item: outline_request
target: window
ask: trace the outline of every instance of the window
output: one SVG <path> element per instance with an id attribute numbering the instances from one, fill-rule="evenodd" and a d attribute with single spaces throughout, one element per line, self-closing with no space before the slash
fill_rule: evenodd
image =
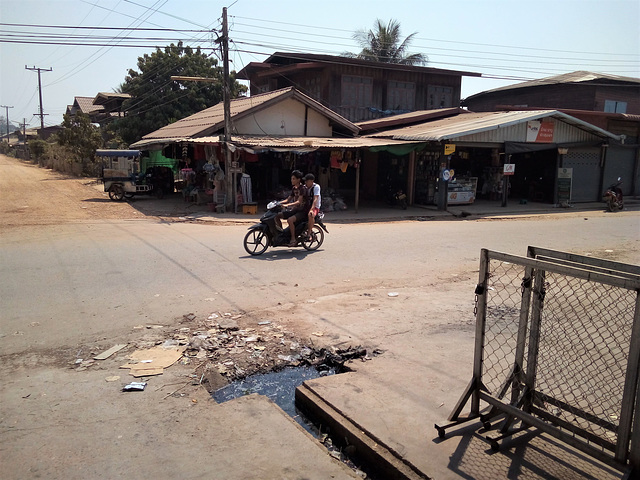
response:
<path id="1" fill-rule="evenodd" d="M 344 75 L 342 77 L 341 106 L 346 107 L 366 107 L 371 105 L 372 101 L 372 93 L 373 79 L 369 77 L 352 76 Z"/>
<path id="2" fill-rule="evenodd" d="M 321 82 L 319 77 L 313 77 L 315 78 L 306 79 L 304 82 L 304 88 L 307 94 L 313 98 L 317 100 L 321 100 Z"/>
<path id="3" fill-rule="evenodd" d="M 605 100 L 604 112 L 611 113 L 626 113 L 627 103 L 628 102 L 624 102 L 612 100 Z"/>
<path id="4" fill-rule="evenodd" d="M 389 81 L 387 91 L 387 109 L 394 110 L 414 110 L 415 104 L 415 83 L 411 82 L 405 82 Z"/>
<path id="5" fill-rule="evenodd" d="M 428 86 L 427 105 L 427 109 L 432 109 L 449 108 L 453 106 L 453 87 L 432 86 Z"/>

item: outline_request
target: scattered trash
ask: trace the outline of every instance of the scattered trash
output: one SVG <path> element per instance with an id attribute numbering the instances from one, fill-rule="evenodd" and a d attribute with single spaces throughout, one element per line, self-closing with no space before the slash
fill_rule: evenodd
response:
<path id="1" fill-rule="evenodd" d="M 30 397 L 32 395 L 30 394 L 26 394 L 28 395 L 21 397 L 24 399 L 26 399 Z"/>
<path id="2" fill-rule="evenodd" d="M 220 320 L 219 324 L 218 324 L 221 329 L 226 330 L 236 331 L 239 330 L 239 326 L 237 322 L 234 320 L 229 318 L 225 318 L 221 320 Z M 231 315 L 229 314 L 224 314 L 227 315 Z"/>
<path id="3" fill-rule="evenodd" d="M 219 315 L 218 315 L 214 313 L 211 313 L 213 314 L 209 315 L 208 319 L 211 320 L 218 318 L 219 318 Z"/>
<path id="4" fill-rule="evenodd" d="M 127 344 L 118 344 L 103 352 L 98 355 L 93 357 L 95 361 L 96 360 L 104 360 L 108 358 L 117 352 L 121 350 L 127 346 Z"/>
<path id="5" fill-rule="evenodd" d="M 392 297 L 396 297 L 400 294 L 397 292 L 391 292 L 387 294 L 389 295 L 387 296 Z"/>
<path id="6" fill-rule="evenodd" d="M 320 337 L 324 336 L 324 332 L 312 332 L 312 335 Z"/>
<path id="7" fill-rule="evenodd" d="M 113 382 L 117 381 L 122 377 L 115 375 L 113 376 L 109 376 L 105 378 L 105 381 L 109 382 Z"/>
<path id="8" fill-rule="evenodd" d="M 188 314 L 183 316 L 184 319 L 190 321 L 194 321 L 196 319 L 196 315 L 192 313 L 190 313 Z"/>
<path id="9" fill-rule="evenodd" d="M 257 323 L 259 324 L 257 325 L 269 325 L 272 323 L 269 321 L 262 321 Z"/>
<path id="10" fill-rule="evenodd" d="M 123 387 L 122 391 L 144 391 L 145 388 L 147 384 L 147 382 L 133 382 Z"/>
<path id="11" fill-rule="evenodd" d="M 194 398 L 191 399 L 191 400 L 193 404 L 197 404 L 198 402 L 198 400 Z"/>
<path id="12" fill-rule="evenodd" d="M 40 322 L 31 322 L 30 325 L 31 327 L 35 327 L 40 325 Z"/>

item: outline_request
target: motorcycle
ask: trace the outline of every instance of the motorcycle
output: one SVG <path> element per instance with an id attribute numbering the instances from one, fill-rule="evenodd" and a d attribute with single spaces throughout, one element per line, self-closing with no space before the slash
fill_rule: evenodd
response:
<path id="1" fill-rule="evenodd" d="M 387 195 L 387 203 L 392 206 L 395 205 L 399 205 L 403 210 L 407 210 L 407 196 L 402 189 L 397 190 L 389 189 Z"/>
<path id="2" fill-rule="evenodd" d="M 607 209 L 612 212 L 622 210 L 624 206 L 622 189 L 619 187 L 622 183 L 621 179 L 619 176 L 617 183 L 613 184 L 607 189 L 603 195 L 603 199 L 607 205 Z"/>
<path id="3" fill-rule="evenodd" d="M 276 221 L 276 216 L 283 209 L 280 202 L 272 201 L 267 206 L 267 210 L 264 215 L 260 218 L 260 222 L 251 226 L 244 238 L 243 244 L 247 253 L 254 256 L 260 255 L 266 251 L 269 246 L 276 247 L 288 247 L 290 240 L 290 231 L 289 227 L 282 229 L 278 228 Z M 297 243 L 309 251 L 317 250 L 323 243 L 325 232 L 329 233 L 322 220 L 324 214 L 320 213 L 315 218 L 315 222 L 310 235 L 306 236 L 307 224 L 306 220 L 300 222 L 295 225 L 295 232 Z"/>

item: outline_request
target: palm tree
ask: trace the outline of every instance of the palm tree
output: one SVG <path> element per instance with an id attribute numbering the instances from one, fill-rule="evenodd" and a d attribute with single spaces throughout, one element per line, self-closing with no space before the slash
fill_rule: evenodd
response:
<path id="1" fill-rule="evenodd" d="M 428 60 L 427 56 L 419 53 L 409 54 L 406 50 L 417 32 L 412 33 L 401 42 L 400 25 L 397 20 L 391 19 L 386 25 L 378 18 L 372 30 L 358 30 L 353 35 L 353 39 L 362 47 L 362 51 L 358 54 L 348 53 L 343 54 L 349 57 L 373 61 L 410 65 L 424 65 Z"/>

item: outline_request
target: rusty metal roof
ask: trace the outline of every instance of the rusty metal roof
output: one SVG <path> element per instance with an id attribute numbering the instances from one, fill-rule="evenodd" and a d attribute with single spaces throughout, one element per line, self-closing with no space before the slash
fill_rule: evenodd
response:
<path id="1" fill-rule="evenodd" d="M 586 71 L 577 71 L 559 75 L 542 78 L 501 87 L 489 90 L 472 95 L 464 100 L 480 97 L 491 93 L 524 88 L 563 84 L 578 84 L 588 82 L 596 82 L 598 81 L 607 82 L 607 85 L 619 85 L 619 83 L 626 83 L 636 86 L 640 85 L 640 78 L 627 77 L 618 75 L 598 73 Z"/>
<path id="2" fill-rule="evenodd" d="M 242 97 L 231 100 L 230 105 L 232 121 L 254 113 L 272 104 L 291 97 L 295 98 L 328 118 L 335 123 L 354 133 L 358 132 L 359 128 L 348 120 L 292 87 L 247 97 Z M 224 125 L 224 113 L 223 102 L 182 119 L 143 136 L 143 140 L 166 138 L 193 138 L 210 135 L 222 129 Z"/>
<path id="3" fill-rule="evenodd" d="M 75 96 L 74 99 L 74 103 L 71 108 L 73 115 L 78 109 L 83 113 L 87 114 L 103 110 L 103 106 L 93 104 L 94 97 L 89 97 Z"/>
<path id="4" fill-rule="evenodd" d="M 397 140 L 420 141 L 443 141 L 508 127 L 530 121 L 548 117 L 552 117 L 598 136 L 619 140 L 620 137 L 600 128 L 556 110 L 540 110 L 535 111 L 482 112 L 476 113 L 467 113 L 455 116 L 373 134 L 367 136 L 373 138 L 388 138 Z"/>
<path id="5" fill-rule="evenodd" d="M 410 144 L 414 142 L 384 138 L 356 137 L 339 138 L 333 137 L 291 137 L 265 136 L 233 135 L 231 139 L 231 144 L 241 147 L 246 146 L 255 150 L 266 149 L 305 149 L 312 151 L 321 148 L 357 148 L 393 145 Z M 142 148 L 157 144 L 180 142 L 199 144 L 217 144 L 222 142 L 221 136 L 207 136 L 194 138 L 170 138 L 144 139 L 131 145 L 131 148 Z"/>
<path id="6" fill-rule="evenodd" d="M 396 126 L 404 125 L 456 115 L 462 113 L 468 113 L 468 111 L 457 107 L 455 108 L 449 108 L 429 110 L 422 110 L 411 112 L 364 121 L 355 124 L 362 129 L 360 131 L 381 130 Z"/>
<path id="7" fill-rule="evenodd" d="M 423 66 L 381 62 L 341 56 L 292 52 L 275 52 L 262 63 L 252 62 L 237 73 L 237 78 L 249 80 L 250 71 L 256 69 L 260 71 L 271 66 L 280 65 L 289 63 L 312 62 L 320 62 L 328 65 L 333 64 L 345 64 L 354 66 L 371 67 L 388 70 L 397 70 L 426 73 L 430 74 L 439 75 L 469 76 L 480 77 L 480 73 L 464 71 L 449 70 Z"/>

